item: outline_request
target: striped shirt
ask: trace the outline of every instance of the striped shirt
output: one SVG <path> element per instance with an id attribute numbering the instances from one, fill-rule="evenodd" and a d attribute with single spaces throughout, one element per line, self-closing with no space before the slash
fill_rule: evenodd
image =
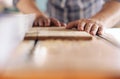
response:
<path id="1" fill-rule="evenodd" d="M 108 0 L 48 0 L 47 7 L 47 11 L 50 17 L 52 17 L 56 18 L 62 22 L 66 22 L 65 23 L 80 19 L 84 18 L 88 18 L 94 15 L 98 12 L 100 11 L 104 4 L 104 3 L 110 1 Z"/>

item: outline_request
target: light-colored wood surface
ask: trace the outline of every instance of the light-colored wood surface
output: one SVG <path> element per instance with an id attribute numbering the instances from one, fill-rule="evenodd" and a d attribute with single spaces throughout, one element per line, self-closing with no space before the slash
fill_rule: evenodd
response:
<path id="1" fill-rule="evenodd" d="M 27 32 L 24 39 L 27 40 L 36 40 L 38 36 L 38 32 L 37 27 L 35 28 L 31 28 L 28 32 L 28 34 Z"/>
<path id="2" fill-rule="evenodd" d="M 30 63 L 27 63 L 27 65 L 23 66 L 20 68 L 16 69 L 12 68 L 13 69 L 8 69 L 5 73 L 3 78 L 7 78 L 18 79 L 27 79 L 25 78 L 34 79 L 75 79 L 115 79 L 114 77 L 117 77 L 114 75 L 119 75 L 120 69 L 119 62 L 120 64 L 120 49 L 118 48 L 106 41 L 101 39 L 102 38 L 94 38 L 94 39 L 90 41 L 68 40 L 47 40 L 43 41 L 43 40 L 38 42 L 32 57 L 31 58 Z"/>
<path id="3" fill-rule="evenodd" d="M 18 72 L 17 70 L 17 72 L 15 71 L 6 75 L 3 76 L 2 79 L 119 79 L 120 77 L 116 75 L 114 75 L 111 73 L 97 72 L 88 72 L 80 71 L 82 72 L 74 71 L 72 72 L 68 70 L 67 72 L 67 70 L 61 71 L 43 71 L 36 69 L 37 70 L 33 69 L 35 70 L 29 70 L 25 71 L 24 69 L 24 73 L 22 70 Z"/>
<path id="4" fill-rule="evenodd" d="M 51 40 L 41 41 L 38 43 L 35 51 L 33 57 L 35 64 L 39 66 L 40 65 L 43 70 L 43 68 L 54 69 L 64 69 L 79 70 L 83 69 L 102 70 L 112 70 L 117 69 L 115 70 L 120 70 L 120 65 L 119 67 L 120 59 L 120 49 L 107 42 L 103 40 L 98 38 L 99 39 L 94 38 L 94 39 L 90 41 L 86 41 L 66 40 Z"/>
<path id="5" fill-rule="evenodd" d="M 40 40 L 38 41 L 36 46 L 34 47 L 35 40 L 39 38 L 37 37 L 36 36 L 36 28 L 33 29 L 32 28 L 28 36 L 35 36 L 35 38 L 33 41 L 32 39 L 30 40 L 23 41 L 16 49 L 13 54 L 13 55 L 9 60 L 5 70 L 4 69 L 4 73 L 0 74 L 0 79 L 120 79 L 120 78 L 114 78 L 117 77 L 120 75 L 120 49 L 105 40 L 101 39 L 103 38 L 92 37 L 92 40 L 85 40 L 77 39 L 79 40 L 71 39 L 72 40 L 66 39 L 54 39 Z M 54 32 L 53 35 L 56 34 L 56 35 L 60 34 L 57 32 L 62 30 L 59 29 L 53 30 L 53 28 L 50 29 L 46 28 L 37 28 L 37 35 L 38 35 L 42 32 L 39 30 L 43 30 L 42 33 L 45 34 L 51 34 L 45 31 L 48 30 L 52 32 Z M 88 37 L 89 35 L 87 34 L 86 36 Z M 84 37 L 84 35 L 81 36 Z"/>
<path id="6" fill-rule="evenodd" d="M 65 27 L 41 27 L 37 28 L 37 26 L 35 29 L 35 27 L 31 29 L 26 35 L 25 39 L 29 39 L 27 40 L 32 39 L 37 39 L 42 40 L 46 39 L 44 40 L 49 39 L 72 39 L 87 40 L 91 40 L 92 38 L 92 36 L 91 35 L 87 33 L 82 31 L 82 32 L 75 30 L 72 29 L 72 30 L 65 29 Z"/>

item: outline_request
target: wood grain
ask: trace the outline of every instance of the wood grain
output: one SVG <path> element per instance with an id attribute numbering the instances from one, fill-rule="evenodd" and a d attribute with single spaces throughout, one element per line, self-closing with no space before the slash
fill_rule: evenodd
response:
<path id="1" fill-rule="evenodd" d="M 38 36 L 38 33 L 37 28 L 31 28 L 26 34 L 24 40 L 36 40 Z"/>
<path id="2" fill-rule="evenodd" d="M 89 34 L 85 32 L 81 31 L 81 32 L 74 29 L 70 30 L 64 28 L 66 27 L 35 27 L 33 28 L 26 34 L 25 39 L 36 39 L 40 40 L 53 39 L 63 39 L 72 40 L 70 39 L 79 40 L 92 40 L 92 36 Z"/>
<path id="3" fill-rule="evenodd" d="M 26 61 L 27 65 L 27 66 L 22 67 L 22 68 L 10 70 L 6 71 L 4 75 L 3 74 L 3 79 L 12 79 L 120 79 L 119 75 L 120 69 L 120 67 L 117 68 L 117 64 L 120 62 L 113 62 L 120 60 L 119 53 L 120 49 L 115 47 L 112 45 L 101 39 L 94 39 L 90 41 L 84 41 L 78 40 L 80 41 L 72 40 L 44 40 L 38 42 L 35 49 L 32 60 L 31 59 L 31 64 L 28 64 Z"/>
<path id="4" fill-rule="evenodd" d="M 25 59 L 21 57 L 20 59 L 23 59 L 25 63 L 23 64 L 22 62 L 22 65 L 27 65 L 18 69 L 8 70 L 5 72 L 2 78 L 3 79 L 45 79 L 120 79 L 120 65 L 119 67 L 120 59 L 120 49 L 116 47 L 108 42 L 100 38 L 97 38 L 93 37 L 92 40 L 88 41 L 80 40 L 72 40 L 54 39 L 40 40 L 37 44 L 31 60 L 30 64 L 24 60 Z M 46 31 L 46 30 L 55 31 L 53 28 L 49 29 L 50 28 L 36 28 L 39 35 L 39 30 Z M 56 28 L 56 30 L 57 32 L 62 30 L 63 29 Z M 23 46 L 23 48 L 29 47 L 29 43 L 28 46 L 26 45 Z M 19 62 L 14 63 L 15 66 L 12 67 L 16 67 L 16 64 L 18 65 Z M 21 45 L 19 49 L 18 47 L 18 51 L 21 50 Z M 30 48 L 33 47 L 33 44 L 31 44 Z"/>

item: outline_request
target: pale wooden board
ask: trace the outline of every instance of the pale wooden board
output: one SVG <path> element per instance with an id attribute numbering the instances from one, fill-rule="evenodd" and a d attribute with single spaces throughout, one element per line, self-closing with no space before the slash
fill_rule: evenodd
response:
<path id="1" fill-rule="evenodd" d="M 82 31 L 78 31 L 74 29 L 70 30 L 71 29 L 65 29 L 65 27 L 35 27 L 33 28 L 27 33 L 25 38 L 33 39 L 37 39 L 36 38 L 40 40 L 49 39 L 72 39 L 87 40 L 91 40 L 92 38 L 92 36 L 91 35 L 87 33 Z"/>
<path id="2" fill-rule="evenodd" d="M 36 40 L 38 36 L 38 33 L 37 28 L 33 28 L 28 31 L 30 32 L 27 32 L 24 39 L 27 40 Z"/>
<path id="3" fill-rule="evenodd" d="M 116 65 L 118 64 L 112 61 L 114 61 L 118 58 L 119 61 L 120 57 L 118 56 L 119 52 L 120 49 L 115 47 L 99 38 L 97 39 L 94 38 L 92 41 L 88 41 L 64 40 L 49 40 L 39 41 L 36 46 L 35 51 L 33 55 L 32 65 L 35 65 L 35 69 L 34 66 L 30 67 L 30 65 L 29 65 L 24 68 L 19 69 L 11 71 L 7 71 L 4 75 L 3 78 L 6 79 L 7 76 L 7 79 L 118 79 L 116 78 L 113 77 L 117 77 L 119 78 L 120 69 L 115 66 Z M 99 58 L 100 60 L 100 61 L 98 60 Z M 111 62 L 106 62 L 109 61 Z M 115 72 L 114 70 L 115 67 Z M 117 75 L 118 73 L 118 76 Z"/>
<path id="4" fill-rule="evenodd" d="M 48 40 L 40 41 L 37 43 L 35 51 L 34 50 L 33 61 L 34 61 L 36 65 L 40 67 L 40 69 L 44 69 L 59 70 L 65 69 L 76 70 L 80 70 L 84 69 L 86 70 L 109 71 L 120 71 L 120 67 L 118 66 L 120 58 L 120 56 L 118 55 L 120 51 L 120 49 L 113 46 L 105 41 L 99 39 L 99 40 L 94 39 L 91 41 L 84 41 L 68 40 Z"/>

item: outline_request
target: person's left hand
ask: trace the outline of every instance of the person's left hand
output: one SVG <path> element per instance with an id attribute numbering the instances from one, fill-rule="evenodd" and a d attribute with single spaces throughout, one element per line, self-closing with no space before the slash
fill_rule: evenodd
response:
<path id="1" fill-rule="evenodd" d="M 39 16 L 37 16 L 36 20 L 34 22 L 33 26 L 47 27 L 56 26 L 61 27 L 65 27 L 67 25 L 64 23 L 62 23 L 58 20 L 54 18 L 50 17 L 48 17 L 44 15 L 41 16 L 40 14 Z"/>
<path id="2" fill-rule="evenodd" d="M 94 36 L 95 35 L 102 35 L 103 29 L 103 25 L 100 21 L 91 19 L 83 19 L 75 21 L 68 23 L 68 24 L 66 28 L 69 29 L 76 28 L 80 31 L 87 31 L 85 32 L 89 33 Z"/>

